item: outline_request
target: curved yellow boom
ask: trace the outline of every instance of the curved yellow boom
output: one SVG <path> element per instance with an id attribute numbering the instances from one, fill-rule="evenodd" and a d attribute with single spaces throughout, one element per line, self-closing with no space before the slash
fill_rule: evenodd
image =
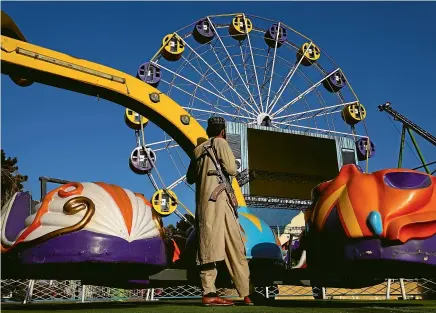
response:
<path id="1" fill-rule="evenodd" d="M 1 53 L 1 72 L 12 77 L 20 77 L 27 80 L 106 99 L 131 109 L 146 117 L 168 133 L 182 148 L 190 157 L 195 146 L 207 136 L 203 127 L 191 116 L 189 125 L 182 124 L 181 117 L 189 114 L 178 104 L 172 99 L 151 86 L 132 76 L 112 68 L 41 47 L 15 38 L 25 39 L 14 23 L 6 28 L 2 20 Z M 246 206 L 245 201 L 240 188 L 235 179 L 233 185 L 240 206 Z M 15 29 L 21 34 L 14 36 L 4 30 Z"/>

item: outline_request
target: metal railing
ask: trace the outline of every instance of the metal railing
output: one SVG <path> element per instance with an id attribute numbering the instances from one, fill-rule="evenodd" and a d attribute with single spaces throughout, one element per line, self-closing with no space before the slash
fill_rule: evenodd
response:
<path id="1" fill-rule="evenodd" d="M 123 289 L 100 286 L 82 285 L 81 281 L 75 280 L 27 280 L 7 279 L 1 281 L 1 302 L 6 303 L 12 303 L 63 302 L 83 302 L 136 301 L 155 301 L 161 299 L 192 299 L 201 297 L 201 289 L 196 286 L 187 285 L 162 288 L 144 289 Z M 407 299 L 436 299 L 436 282 L 428 279 L 410 279 L 398 280 L 388 279 L 384 283 L 373 286 L 358 289 L 336 288 L 323 288 L 281 285 L 266 287 L 256 287 L 256 291 L 266 297 L 277 300 L 294 299 L 349 299 L 358 300 Z M 221 289 L 217 291 L 223 297 L 238 297 L 234 289 Z"/>

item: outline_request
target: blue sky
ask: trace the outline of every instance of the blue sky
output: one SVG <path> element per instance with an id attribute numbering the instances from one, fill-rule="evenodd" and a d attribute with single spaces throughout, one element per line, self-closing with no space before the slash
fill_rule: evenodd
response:
<path id="1" fill-rule="evenodd" d="M 151 58 L 158 48 L 163 36 L 210 14 L 244 12 L 281 21 L 310 37 L 339 64 L 368 112 L 367 123 L 369 134 L 377 146 L 377 153 L 370 163 L 370 171 L 396 166 L 400 139 L 397 131 L 386 114 L 378 112 L 377 105 L 390 101 L 396 109 L 431 133 L 436 134 L 436 75 L 436 59 L 434 55 L 436 44 L 435 2 L 132 2 L 2 2 L 2 9 L 14 19 L 30 42 L 81 58 L 104 64 L 134 75 L 139 65 Z M 132 173 L 128 166 L 128 157 L 135 144 L 133 133 L 123 122 L 124 108 L 106 101 L 47 86 L 35 84 L 24 89 L 13 84 L 8 77 L 2 76 L 1 146 L 9 156 L 18 156 L 20 171 L 30 177 L 25 186 L 35 198 L 39 198 L 39 176 L 46 176 L 79 181 L 103 181 L 144 193 L 149 197 L 152 191 L 146 178 Z M 417 139 L 428 162 L 436 159 L 436 150 L 425 141 Z M 405 167 L 419 166 L 419 162 L 406 146 Z M 176 221 L 173 216 L 166 221 Z M 402 126 L 395 121 L 398 130 Z"/>

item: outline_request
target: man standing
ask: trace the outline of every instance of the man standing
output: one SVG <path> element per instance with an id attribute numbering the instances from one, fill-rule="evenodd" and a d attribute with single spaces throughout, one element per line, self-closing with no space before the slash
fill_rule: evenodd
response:
<path id="1" fill-rule="evenodd" d="M 216 292 L 215 282 L 217 275 L 215 263 L 224 260 L 240 297 L 244 298 L 244 304 L 253 305 L 249 297 L 249 270 L 245 252 L 245 248 L 242 238 L 236 212 L 235 197 L 231 188 L 224 189 L 223 178 L 231 185 L 232 176 L 237 174 L 236 160 L 226 140 L 225 120 L 220 117 L 213 117 L 208 120 L 207 134 L 210 138 L 196 147 L 194 151 L 194 155 L 189 167 L 186 180 L 190 184 L 196 183 L 196 217 L 198 240 L 199 245 L 197 255 L 197 263 L 200 267 L 200 275 L 203 291 L 203 305 L 233 305 L 233 302 L 219 297 Z"/>

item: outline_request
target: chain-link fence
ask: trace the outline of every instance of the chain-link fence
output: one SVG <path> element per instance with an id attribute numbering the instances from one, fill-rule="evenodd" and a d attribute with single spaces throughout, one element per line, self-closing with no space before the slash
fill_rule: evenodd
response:
<path id="1" fill-rule="evenodd" d="M 102 286 L 98 286 L 84 285 L 81 292 L 82 302 L 108 301 L 140 301 L 147 300 L 150 296 L 151 290 L 147 289 L 127 289 L 113 288 Z"/>
<path id="2" fill-rule="evenodd" d="M 185 285 L 162 288 L 144 289 L 123 289 L 100 286 L 83 285 L 80 281 L 74 280 L 23 280 L 7 279 L 1 281 L 1 301 L 19 303 L 42 302 L 70 302 L 123 301 L 157 301 L 161 299 L 193 299 L 201 297 L 201 289 L 196 286 Z M 282 285 L 265 287 L 255 287 L 256 292 L 267 298 L 279 300 L 292 299 L 349 299 L 358 300 L 405 299 L 436 299 L 436 282 L 428 279 L 397 280 L 387 279 L 384 283 L 369 287 L 354 289 L 293 286 Z M 237 298 L 238 296 L 234 289 L 218 289 L 219 296 Z"/>
<path id="3" fill-rule="evenodd" d="M 25 303 L 26 301 L 28 290 L 30 291 L 30 285 L 32 281 L 31 280 L 11 279 L 7 279 L 5 280 L 1 280 L 1 302 L 20 302 Z"/>

